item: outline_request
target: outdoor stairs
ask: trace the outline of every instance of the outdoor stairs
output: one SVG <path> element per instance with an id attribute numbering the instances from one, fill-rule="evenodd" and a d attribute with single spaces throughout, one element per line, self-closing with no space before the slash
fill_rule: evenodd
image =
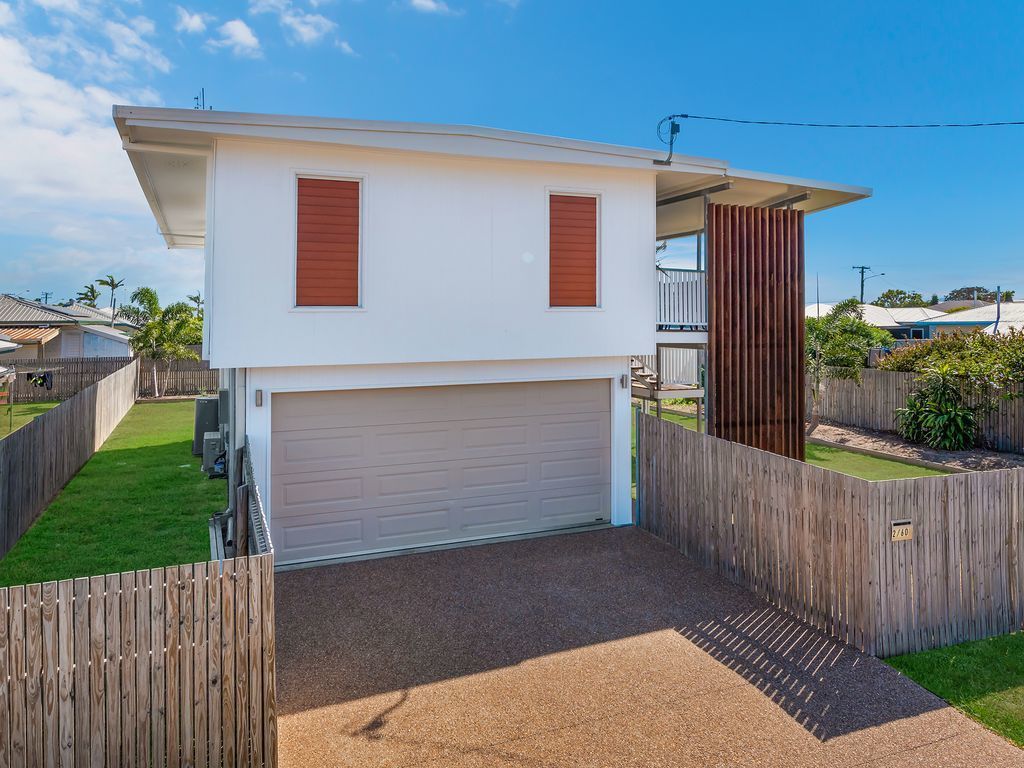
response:
<path id="1" fill-rule="evenodd" d="M 649 391 L 652 398 L 654 397 L 654 393 L 660 388 L 658 374 L 646 366 L 642 361 L 635 357 L 631 357 L 630 361 L 631 375 L 631 384 L 634 389 L 644 389 Z"/>

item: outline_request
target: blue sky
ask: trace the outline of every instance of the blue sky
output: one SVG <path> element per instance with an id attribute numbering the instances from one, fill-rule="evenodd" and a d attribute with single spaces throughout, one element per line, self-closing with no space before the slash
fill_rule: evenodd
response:
<path id="1" fill-rule="evenodd" d="M 132 286 L 153 285 L 166 300 L 180 297 L 202 285 L 199 253 L 164 249 L 109 119 L 112 102 L 188 107 L 201 86 L 217 109 L 476 124 L 643 146 L 658 146 L 654 125 L 668 112 L 830 122 L 928 122 L 1024 119 L 1024 4 L 1015 2 L 801 3 L 637 3 L 519 0 L 263 0 L 230 3 L 81 0 L 6 0 L 0 11 L 0 291 L 67 298 L 84 283 L 111 271 Z M 869 299 L 889 286 L 940 294 L 966 283 L 1024 290 L 1023 194 L 1018 178 L 1024 165 L 1024 128 L 905 131 L 817 130 L 735 126 L 685 122 L 676 151 L 727 160 L 740 167 L 871 186 L 873 199 L 812 216 L 807 221 L 808 286 L 819 276 L 823 301 L 851 295 L 857 288 L 854 264 L 868 264 L 887 275 L 869 282 Z"/>

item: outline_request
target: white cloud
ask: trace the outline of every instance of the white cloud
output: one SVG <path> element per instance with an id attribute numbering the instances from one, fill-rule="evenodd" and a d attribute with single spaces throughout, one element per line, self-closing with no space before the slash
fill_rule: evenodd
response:
<path id="1" fill-rule="evenodd" d="M 13 25 L 15 21 L 14 13 L 9 4 L 4 2 L 0 2 L 0 28 Z"/>
<path id="2" fill-rule="evenodd" d="M 418 11 L 425 13 L 431 13 L 441 15 L 451 15 L 457 13 L 452 9 L 442 0 L 409 0 L 410 7 Z"/>
<path id="3" fill-rule="evenodd" d="M 290 0 L 251 0 L 249 7 L 250 13 L 255 14 L 271 13 L 277 15 L 280 24 L 290 42 L 308 45 L 318 43 L 338 26 L 331 20 L 320 14 L 306 12 L 296 8 Z"/>
<path id="4" fill-rule="evenodd" d="M 170 72 L 171 64 L 161 51 L 144 40 L 144 36 L 152 35 L 155 30 L 155 26 L 152 21 L 143 17 L 138 17 L 130 21 L 130 26 L 119 22 L 107 21 L 104 25 L 104 32 L 113 45 L 113 55 L 127 61 L 144 61 L 158 71 L 165 73 Z"/>
<path id="5" fill-rule="evenodd" d="M 201 282 L 201 255 L 183 252 L 182 258 L 168 258 L 136 179 L 111 122 L 110 113 L 112 103 L 153 103 L 159 100 L 151 88 L 132 83 L 114 90 L 91 83 L 80 84 L 45 70 L 36 59 L 48 60 L 52 53 L 38 54 L 33 40 L 0 34 L 0 157 L 0 243 L 7 236 L 15 239 L 0 250 L 0 270 L 4 285 L 13 290 L 53 290 L 61 299 L 98 275 L 110 272 L 123 276 L 133 285 L 150 284 L 174 299 Z M 105 53 L 114 66 L 119 58 L 116 51 Z"/>
<path id="6" fill-rule="evenodd" d="M 342 40 L 338 40 L 335 44 L 337 48 L 347 55 L 354 57 L 358 57 L 359 55 L 353 48 L 348 41 Z"/>
<path id="7" fill-rule="evenodd" d="M 177 21 L 174 27 L 176 31 L 191 34 L 199 34 L 205 32 L 208 22 L 212 21 L 212 17 L 207 14 L 197 12 L 193 13 L 181 6 L 176 6 Z"/>
<path id="8" fill-rule="evenodd" d="M 261 56 L 261 51 L 259 39 L 248 25 L 240 19 L 234 19 L 225 23 L 218 28 L 221 38 L 208 40 L 208 44 L 213 47 L 218 48 L 224 47 L 230 49 L 235 56 L 250 58 L 257 58 Z"/>

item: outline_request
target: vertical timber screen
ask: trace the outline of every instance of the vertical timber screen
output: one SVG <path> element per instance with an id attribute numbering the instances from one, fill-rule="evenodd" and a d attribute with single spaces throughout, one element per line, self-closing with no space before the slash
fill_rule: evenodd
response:
<path id="1" fill-rule="evenodd" d="M 804 457 L 804 226 L 803 211 L 713 204 L 707 205 L 708 258 L 708 281 L 710 294 L 709 345 L 711 408 L 709 432 L 718 437 L 800 460 Z"/>

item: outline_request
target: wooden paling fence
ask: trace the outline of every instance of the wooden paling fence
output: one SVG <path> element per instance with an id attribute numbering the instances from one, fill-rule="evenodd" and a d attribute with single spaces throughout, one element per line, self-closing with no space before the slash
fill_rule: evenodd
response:
<path id="1" fill-rule="evenodd" d="M 1001 470 L 872 483 L 685 429 L 678 425 L 637 413 L 638 525 L 678 548 L 685 555 L 743 585 L 801 619 L 870 654 L 889 656 L 1010 632 L 1024 627 L 1024 470 Z M 892 523 L 910 520 L 914 530 L 911 540 L 892 541 Z"/>
<path id="2" fill-rule="evenodd" d="M 851 426 L 883 431 L 896 431 L 894 410 L 904 407 L 908 395 L 914 390 L 917 374 L 864 368 L 861 372 L 861 382 L 846 380 L 830 380 L 824 386 L 819 405 L 821 419 Z M 1024 396 L 1012 399 L 998 399 L 996 410 L 983 412 L 981 419 L 981 437 L 984 445 L 1002 451 L 1024 453 Z M 968 397 L 968 403 L 974 405 L 979 403 L 978 397 Z M 808 409 L 811 403 L 808 394 Z"/>
<path id="3" fill-rule="evenodd" d="M 184 396 L 215 392 L 219 389 L 219 369 L 210 369 L 208 361 L 198 360 L 182 360 L 173 362 L 169 371 L 165 363 L 157 362 L 157 376 L 161 396 Z M 140 360 L 139 375 L 139 395 L 145 397 L 154 395 L 152 362 L 144 358 Z"/>
<path id="4" fill-rule="evenodd" d="M 9 766 L 275 766 L 277 755 L 273 556 L 269 553 L 240 558 L 0 589 L 0 765 Z"/>
<path id="5" fill-rule="evenodd" d="M 0 441 L 0 556 L 5 555 L 67 483 L 104 442 L 135 402 L 138 361 L 132 361 L 32 421 Z"/>
<path id="6" fill-rule="evenodd" d="M 105 357 L 101 358 L 51 358 L 35 360 L 12 360 L 19 372 L 12 388 L 12 402 L 19 403 L 55 401 L 67 400 L 102 379 L 132 362 L 132 357 Z M 51 370 L 51 388 L 39 387 L 32 384 L 27 377 L 26 373 L 37 370 Z"/>
<path id="7" fill-rule="evenodd" d="M 137 359 L 139 396 L 153 396 L 153 381 L 152 362 L 149 358 L 108 357 L 104 358 L 52 358 L 28 361 L 14 361 L 19 372 L 12 388 L 12 401 L 16 403 L 59 401 L 69 399 L 93 384 Z M 159 361 L 157 372 L 161 395 L 184 396 L 215 392 L 219 387 L 219 370 L 209 368 L 208 360 L 180 360 L 172 363 L 168 372 L 166 363 Z M 50 389 L 33 385 L 26 376 L 27 372 L 51 369 L 52 383 Z"/>

